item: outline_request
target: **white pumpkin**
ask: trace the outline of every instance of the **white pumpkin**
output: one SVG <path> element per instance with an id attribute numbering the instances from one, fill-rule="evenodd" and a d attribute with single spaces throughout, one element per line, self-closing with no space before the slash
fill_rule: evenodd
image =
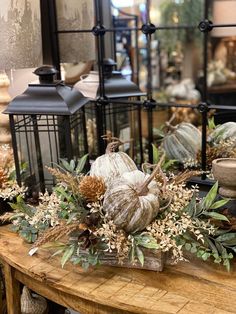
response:
<path id="1" fill-rule="evenodd" d="M 123 173 L 132 171 L 137 170 L 137 167 L 134 162 L 126 153 L 122 152 L 116 152 L 112 151 L 121 143 L 117 142 L 113 142 L 113 143 L 108 144 L 105 154 L 99 157 L 92 163 L 90 171 L 90 175 L 93 176 L 102 177 L 104 180 L 106 184 L 107 184 L 115 178 L 121 176 Z"/>
<path id="2" fill-rule="evenodd" d="M 214 131 L 212 132 L 208 138 L 208 141 L 214 144 L 219 144 L 220 141 L 230 140 L 231 139 L 236 141 L 236 122 L 227 122 L 223 124 L 216 127 Z"/>
<path id="3" fill-rule="evenodd" d="M 176 126 L 168 125 L 169 131 L 163 140 L 163 147 L 165 151 L 168 158 L 170 159 L 174 159 L 182 163 L 188 160 L 192 160 L 196 158 L 197 153 L 201 148 L 201 134 L 200 130 L 190 123 L 182 122 Z"/>
<path id="4" fill-rule="evenodd" d="M 108 218 L 112 220 L 117 227 L 122 229 L 129 233 L 143 230 L 156 216 L 160 208 L 159 199 L 159 189 L 157 184 L 155 181 L 151 181 L 154 175 L 145 174 L 137 169 L 131 172 L 125 173 L 119 178 L 112 181 L 105 193 L 103 205 L 104 212 L 107 214 Z"/>

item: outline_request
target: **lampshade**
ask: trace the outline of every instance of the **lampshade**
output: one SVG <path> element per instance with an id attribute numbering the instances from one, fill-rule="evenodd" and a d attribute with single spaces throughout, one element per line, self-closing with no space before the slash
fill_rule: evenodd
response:
<path id="1" fill-rule="evenodd" d="M 236 0 L 214 0 L 213 3 L 213 23 L 216 24 L 232 24 L 230 23 L 236 24 Z M 217 37 L 236 36 L 236 27 L 221 27 L 219 28 L 214 28 L 212 32 L 212 36 Z"/>
<path id="2" fill-rule="evenodd" d="M 94 18 L 94 9 L 93 0 L 56 0 L 57 13 L 58 29 L 61 30 L 75 30 L 92 29 L 95 23 Z M 95 39 L 93 33 L 74 33 L 72 34 L 59 34 L 59 42 L 60 54 L 61 62 L 67 62 L 71 63 L 84 61 L 95 60 Z"/>
<path id="3" fill-rule="evenodd" d="M 0 41 L 1 45 L 0 56 L 0 68 L 5 70 L 9 69 L 28 68 L 38 66 L 42 64 L 41 28 L 40 21 L 40 0 L 1 0 L 0 11 Z"/>

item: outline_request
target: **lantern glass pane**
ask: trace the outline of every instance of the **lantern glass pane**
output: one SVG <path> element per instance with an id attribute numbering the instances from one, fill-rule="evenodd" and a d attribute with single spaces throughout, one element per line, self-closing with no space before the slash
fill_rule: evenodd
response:
<path id="1" fill-rule="evenodd" d="M 68 160 L 72 158 L 76 160 L 86 153 L 85 144 L 85 139 L 83 123 L 83 115 L 80 111 L 71 117 L 67 116 L 60 117 L 53 115 L 31 115 L 15 116 L 15 131 L 16 135 L 19 160 L 21 171 L 21 180 L 33 190 L 31 191 L 42 189 L 42 186 L 50 190 L 55 183 L 54 179 L 45 166 L 51 167 L 55 167 L 55 165 L 60 163 L 61 159 L 64 158 Z"/>

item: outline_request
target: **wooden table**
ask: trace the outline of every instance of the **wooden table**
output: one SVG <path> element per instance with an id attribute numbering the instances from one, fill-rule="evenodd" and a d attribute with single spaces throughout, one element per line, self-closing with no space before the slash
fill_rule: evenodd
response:
<path id="1" fill-rule="evenodd" d="M 20 314 L 20 283 L 24 284 L 37 293 L 59 304 L 87 314 L 122 314 L 136 313 L 165 314 L 169 313 L 188 314 L 223 314 L 236 313 L 236 273 L 229 274 L 219 267 L 214 268 L 214 264 L 205 264 L 201 262 L 181 263 L 177 266 L 169 266 L 161 273 L 139 270 L 111 267 L 102 267 L 85 272 L 78 267 L 67 265 L 64 269 L 60 268 L 58 259 L 50 257 L 50 252 L 41 250 L 36 256 L 30 257 L 28 253 L 30 246 L 26 244 L 15 234 L 9 231 L 7 227 L 0 227 L 0 258 L 4 266 L 6 281 L 8 314 Z"/>

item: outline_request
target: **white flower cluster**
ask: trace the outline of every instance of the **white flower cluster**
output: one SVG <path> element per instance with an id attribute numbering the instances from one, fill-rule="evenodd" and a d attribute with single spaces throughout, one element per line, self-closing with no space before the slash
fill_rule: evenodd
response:
<path id="1" fill-rule="evenodd" d="M 0 198 L 2 198 L 4 200 L 10 200 L 10 201 L 15 197 L 19 195 L 21 195 L 23 198 L 27 190 L 27 188 L 23 186 L 20 187 L 16 182 L 12 182 L 10 183 L 6 182 L 0 189 Z"/>
<path id="2" fill-rule="evenodd" d="M 131 242 L 123 230 L 117 230 L 116 226 L 111 220 L 101 225 L 103 226 L 97 230 L 94 234 L 99 237 L 101 237 L 101 240 L 106 243 L 107 247 L 106 251 L 111 252 L 115 251 L 117 255 L 118 259 L 121 263 L 124 258 L 128 257 L 129 249 L 131 245 Z"/>
<path id="3" fill-rule="evenodd" d="M 197 187 L 193 187 L 192 189 L 187 189 L 184 184 L 178 185 L 172 184 L 167 185 L 167 190 L 168 194 L 172 197 L 172 201 L 169 207 L 169 211 L 167 210 L 163 219 L 156 219 L 152 224 L 147 227 L 147 229 L 151 236 L 155 238 L 159 244 L 162 251 L 166 252 L 171 250 L 175 263 L 181 260 L 185 260 L 183 254 L 182 245 L 178 245 L 176 241 L 179 237 L 184 235 L 186 232 L 190 232 L 197 240 L 204 242 L 202 231 L 203 230 L 210 234 L 214 234 L 215 228 L 211 225 L 210 221 L 203 221 L 196 218 L 191 217 L 186 213 L 182 210 L 188 205 L 192 198 L 194 193 L 197 191 Z"/>
<path id="4" fill-rule="evenodd" d="M 39 206 L 36 207 L 36 211 L 33 217 L 28 217 L 27 219 L 31 225 L 32 225 L 36 226 L 42 223 L 42 224 L 46 224 L 52 227 L 54 227 L 57 225 L 59 225 L 59 221 L 58 214 L 61 210 L 60 204 L 61 200 L 57 195 L 56 193 L 49 194 L 47 191 L 43 194 L 40 194 L 39 199 L 40 201 Z"/>

